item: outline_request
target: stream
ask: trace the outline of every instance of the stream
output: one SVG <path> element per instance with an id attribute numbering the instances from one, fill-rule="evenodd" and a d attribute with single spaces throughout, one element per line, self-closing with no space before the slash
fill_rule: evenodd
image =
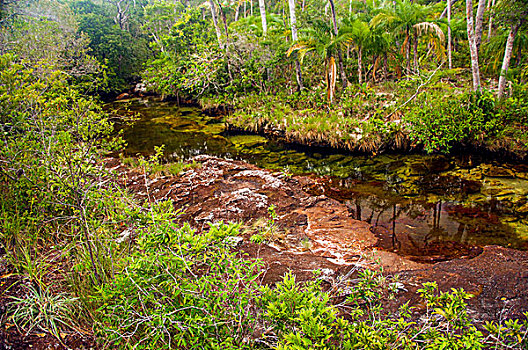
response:
<path id="1" fill-rule="evenodd" d="M 123 138 L 127 141 L 126 156 L 152 154 L 155 146 L 163 145 L 167 161 L 184 159 L 203 154 L 245 161 L 261 167 L 293 174 L 311 174 L 323 176 L 324 194 L 345 203 L 352 217 L 370 223 L 379 240 L 378 246 L 383 249 L 431 261 L 445 260 L 452 256 L 471 255 L 479 246 L 498 245 L 524 250 L 528 250 L 528 165 L 524 163 L 506 163 L 473 155 L 450 156 L 432 155 L 397 155 L 387 154 L 375 156 L 357 155 L 325 149 L 295 146 L 282 143 L 259 136 L 227 133 L 221 120 L 205 115 L 197 108 L 179 107 L 173 103 L 142 99 L 116 101 L 108 106 L 118 118 L 117 128 L 123 130 Z M 138 116 L 134 122 L 122 122 L 132 115 Z"/>

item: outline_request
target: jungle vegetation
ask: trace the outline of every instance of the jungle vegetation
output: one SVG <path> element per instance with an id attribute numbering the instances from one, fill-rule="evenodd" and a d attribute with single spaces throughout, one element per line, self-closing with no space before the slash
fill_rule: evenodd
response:
<path id="1" fill-rule="evenodd" d="M 15 330 L 24 336 L 44 334 L 63 344 L 76 337 L 90 337 L 100 348 L 171 349 L 440 349 L 527 348 L 527 320 L 502 320 L 477 327 L 468 314 L 466 300 L 471 296 L 461 289 L 440 293 L 434 283 L 424 284 L 418 294 L 426 307 L 418 319 L 406 303 L 390 313 L 383 303 L 398 291 L 398 282 L 374 269 L 359 270 L 344 300 L 334 293 L 351 281 L 340 280 L 330 289 L 324 289 L 316 273 L 312 282 L 298 283 L 291 273 L 275 286 L 261 285 L 261 262 L 237 254 L 232 237 L 240 233 L 240 223 L 215 223 L 199 236 L 187 225 L 173 224 L 178 212 L 170 201 L 141 203 L 114 181 L 103 159 L 123 146 L 101 104 L 101 97 L 113 96 L 142 81 L 150 92 L 198 101 L 205 107 L 224 105 L 233 108 L 226 120 L 235 127 L 260 131 L 275 129 L 301 142 L 317 142 L 374 152 L 387 148 L 420 147 L 429 152 L 447 152 L 453 147 L 479 145 L 524 154 L 527 144 L 528 93 L 527 28 L 528 3 L 524 0 L 408 1 L 321 1 L 117 0 L 0 0 L 0 18 L 0 247 L 2 266 L 2 330 Z M 160 161 L 158 154 L 136 161 L 146 180 Z"/>

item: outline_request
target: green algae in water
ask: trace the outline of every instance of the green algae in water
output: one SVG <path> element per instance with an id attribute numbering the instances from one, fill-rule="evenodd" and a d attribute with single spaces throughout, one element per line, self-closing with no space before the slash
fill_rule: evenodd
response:
<path id="1" fill-rule="evenodd" d="M 255 146 L 264 144 L 268 142 L 268 141 L 269 140 L 264 137 L 256 135 L 231 135 L 227 137 L 228 140 L 235 145 L 235 147 L 241 148 L 248 147 L 253 147 Z"/>

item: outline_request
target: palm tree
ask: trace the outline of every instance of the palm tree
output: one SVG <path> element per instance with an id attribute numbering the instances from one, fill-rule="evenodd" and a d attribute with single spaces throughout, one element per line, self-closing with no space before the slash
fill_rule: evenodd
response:
<path id="1" fill-rule="evenodd" d="M 327 87 L 327 97 L 330 103 L 332 103 L 334 98 L 337 70 L 335 58 L 338 45 L 343 43 L 343 40 L 340 41 L 335 38 L 333 34 L 333 29 L 324 21 L 316 19 L 310 28 L 304 31 L 304 37 L 292 45 L 287 52 L 288 57 L 292 53 L 296 51 L 298 52 L 298 58 L 302 64 L 307 53 L 314 52 L 320 56 L 325 61 L 325 79 Z"/>
<path id="2" fill-rule="evenodd" d="M 411 72 L 411 62 L 410 57 L 412 39 L 414 46 L 413 52 L 414 64 L 414 72 L 418 72 L 418 40 L 420 35 L 434 33 L 442 42 L 444 39 L 443 32 L 437 24 L 430 20 L 428 22 L 428 15 L 432 12 L 433 7 L 410 2 L 407 0 L 395 0 L 395 7 L 389 6 L 385 6 L 384 10 L 374 17 L 370 23 L 372 27 L 381 27 L 398 35 L 403 35 L 404 40 L 401 46 L 401 51 L 405 53 L 407 74 Z"/>
<path id="3" fill-rule="evenodd" d="M 369 27 L 368 23 L 356 18 L 351 19 L 353 20 L 347 19 L 343 21 L 344 26 L 341 30 L 340 35 L 346 42 L 354 45 L 354 49 L 357 51 L 358 63 L 358 81 L 360 85 L 363 81 L 362 77 L 363 65 L 363 53 L 365 47 L 371 39 L 371 31 Z"/>

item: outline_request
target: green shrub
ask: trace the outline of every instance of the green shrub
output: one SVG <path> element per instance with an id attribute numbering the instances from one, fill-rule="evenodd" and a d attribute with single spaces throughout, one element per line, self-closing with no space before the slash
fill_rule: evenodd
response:
<path id="1" fill-rule="evenodd" d="M 422 94 L 405 116 L 405 121 L 409 129 L 411 140 L 422 145 L 428 153 L 437 152 L 448 153 L 455 144 L 481 144 L 484 140 L 501 133 L 504 127 L 500 112 L 496 107 L 496 100 L 492 93 L 488 91 L 482 92 L 444 96 L 442 91 L 440 94 L 432 92 Z"/>
<path id="2" fill-rule="evenodd" d="M 528 321 L 507 321 L 502 324 L 488 323 L 485 327 L 490 334 L 485 337 L 468 318 L 466 300 L 473 296 L 461 290 L 454 289 L 450 292 L 438 292 L 436 283 L 425 283 L 418 292 L 426 309 L 418 312 L 406 304 L 402 305 L 395 313 L 385 310 L 384 305 L 398 287 L 398 283 L 389 281 L 378 272 L 371 270 L 363 270 L 348 291 L 348 296 L 335 295 L 336 288 L 325 293 L 318 280 L 301 285 L 295 281 L 295 277 L 290 272 L 274 289 L 264 286 L 259 305 L 263 308 L 268 331 L 260 341 L 270 347 L 283 350 L 290 349 L 425 349 L 478 349 L 499 347 L 520 349 L 525 346 L 528 329 Z M 346 300 L 338 305 L 332 300 Z"/>
<path id="3" fill-rule="evenodd" d="M 100 336 L 107 342 L 123 348 L 153 349 L 169 348 L 192 349 L 240 349 L 249 347 L 248 343 L 255 326 L 254 300 L 258 293 L 259 263 L 245 260 L 232 251 L 230 236 L 238 234 L 240 225 L 219 223 L 211 226 L 208 232 L 198 235 L 187 225 L 176 227 L 168 221 L 151 226 L 140 233 L 138 251 L 127 260 L 127 266 L 122 273 L 118 274 L 113 282 L 102 287 L 99 296 L 104 304 L 98 311 L 100 322 L 98 328 Z"/>

